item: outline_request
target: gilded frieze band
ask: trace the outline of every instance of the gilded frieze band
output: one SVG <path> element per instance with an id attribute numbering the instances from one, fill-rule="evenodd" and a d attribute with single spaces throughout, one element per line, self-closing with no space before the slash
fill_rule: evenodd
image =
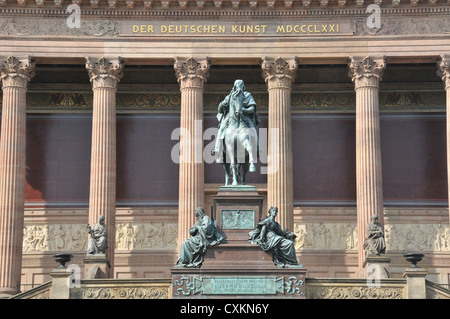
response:
<path id="1" fill-rule="evenodd" d="M 379 98 L 381 111 L 445 111 L 446 100 L 445 91 L 386 92 L 380 91 Z M 351 92 L 311 92 L 299 93 L 294 91 L 291 96 L 292 111 L 311 111 L 324 112 L 335 111 L 354 112 L 355 106 L 355 94 Z M 27 108 L 28 112 L 39 111 L 92 111 L 93 95 L 88 92 L 47 93 L 31 92 L 27 96 Z M 117 111 L 179 111 L 181 102 L 179 92 L 155 93 L 119 93 L 117 95 Z M 224 95 L 215 93 L 204 93 L 204 111 L 216 112 L 219 102 L 223 100 Z M 258 111 L 267 113 L 268 103 L 268 94 L 255 92 L 253 96 L 258 106 Z"/>

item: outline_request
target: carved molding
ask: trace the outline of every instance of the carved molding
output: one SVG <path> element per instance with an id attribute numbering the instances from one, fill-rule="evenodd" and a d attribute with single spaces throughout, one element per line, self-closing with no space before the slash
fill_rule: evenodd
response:
<path id="1" fill-rule="evenodd" d="M 348 65 L 349 71 L 348 75 L 351 78 L 355 85 L 355 90 L 362 88 L 370 87 L 375 88 L 379 88 L 379 83 L 382 79 L 383 72 L 386 66 L 385 59 L 384 57 L 380 57 L 374 58 L 369 56 L 363 57 L 353 57 L 353 56 L 349 58 Z"/>
<path id="2" fill-rule="evenodd" d="M 354 286 L 309 286 L 308 284 L 307 291 L 307 298 L 310 299 L 403 299 L 404 293 L 404 289 L 395 287 L 369 287 L 366 285 L 362 287 Z"/>
<path id="3" fill-rule="evenodd" d="M 192 57 L 185 59 L 176 57 L 174 60 L 174 67 L 177 79 L 180 85 L 180 89 L 191 88 L 203 89 L 203 85 L 207 80 L 209 76 L 209 71 L 211 63 L 209 59 L 207 58 L 199 60 Z"/>
<path id="4" fill-rule="evenodd" d="M 36 18 L 10 17 L 0 18 L 0 35 L 7 36 L 33 36 L 76 37 L 115 37 L 119 36 L 121 28 L 121 22 L 112 20 L 102 19 L 88 20 L 90 19 L 81 19 L 81 28 L 69 28 L 67 25 L 67 18 L 44 18 L 46 19 Z"/>
<path id="5" fill-rule="evenodd" d="M 450 33 L 450 20 L 445 16 L 440 17 L 417 17 L 411 18 L 407 17 L 389 18 L 385 18 L 381 19 L 381 24 L 380 28 L 369 28 L 367 25 L 367 18 L 362 18 L 351 21 L 351 28 L 354 35 L 362 36 L 366 35 L 377 36 L 406 35 L 445 35 Z"/>
<path id="6" fill-rule="evenodd" d="M 170 287 L 151 287 L 143 286 L 141 287 L 102 287 L 82 288 L 74 289 L 73 293 L 71 293 L 74 299 L 170 299 Z"/>
<path id="7" fill-rule="evenodd" d="M 116 59 L 108 59 L 104 57 L 97 59 L 90 57 L 86 57 L 86 68 L 89 74 L 90 80 L 92 84 L 92 87 L 94 90 L 98 88 L 108 88 L 116 90 L 118 83 L 123 76 L 123 64 L 120 57 Z"/>
<path id="8" fill-rule="evenodd" d="M 10 56 L 2 59 L 0 56 L 0 78 L 2 81 L 3 89 L 9 87 L 16 87 L 26 89 L 29 81 L 34 77 L 35 73 L 35 67 L 36 63 L 30 56 L 22 57 L 18 57 Z"/>
<path id="9" fill-rule="evenodd" d="M 295 76 L 298 66 L 297 58 L 286 59 L 281 57 L 273 58 L 263 57 L 261 61 L 262 75 L 267 85 L 268 90 L 275 89 L 291 89 L 291 84 L 294 80 Z"/>
<path id="10" fill-rule="evenodd" d="M 385 111 L 409 110 L 418 111 L 427 111 L 431 109 L 445 110 L 446 102 L 446 96 L 445 91 L 385 92 L 379 91 L 379 107 Z M 50 110 L 55 111 L 92 111 L 93 99 L 93 92 L 28 92 L 26 102 L 28 111 Z M 335 110 L 354 112 L 356 103 L 356 97 L 354 92 L 320 92 L 306 92 L 302 93 L 292 92 L 291 97 L 292 111 L 312 111 L 327 112 Z M 143 110 L 170 111 L 179 111 L 181 103 L 180 91 L 163 93 L 129 93 L 117 92 L 116 97 L 117 110 L 125 111 Z M 204 110 L 217 112 L 217 106 L 224 98 L 226 94 L 212 93 L 203 93 Z M 253 96 L 261 113 L 267 111 L 268 105 L 268 94 L 256 92 Z M 0 98 L 0 107 L 3 102 Z"/>

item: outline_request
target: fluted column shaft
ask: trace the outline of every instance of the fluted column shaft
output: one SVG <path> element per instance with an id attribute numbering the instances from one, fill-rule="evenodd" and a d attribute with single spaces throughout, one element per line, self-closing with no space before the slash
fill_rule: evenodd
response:
<path id="1" fill-rule="evenodd" d="M 203 149 L 203 97 L 204 83 L 207 81 L 210 64 L 208 59 L 197 60 L 192 57 L 188 59 L 176 58 L 174 62 L 174 67 L 180 88 L 181 96 L 180 133 L 179 185 L 178 222 L 178 251 L 182 242 L 190 237 L 189 230 L 195 223 L 196 219 L 194 214 L 196 207 L 203 207 L 204 203 L 204 172 Z"/>
<path id="2" fill-rule="evenodd" d="M 380 129 L 379 108 L 379 85 L 385 65 L 384 58 L 373 59 L 370 57 L 363 58 L 351 57 L 349 64 L 349 75 L 354 82 L 356 94 L 356 170 L 357 204 L 358 248 L 359 266 L 361 270 L 365 257 L 365 253 L 363 245 L 366 235 L 366 227 L 373 215 L 377 215 L 380 223 L 384 226 L 383 208 L 382 162 L 381 157 Z"/>
<path id="3" fill-rule="evenodd" d="M 437 74 L 441 77 L 445 85 L 446 95 L 446 123 L 447 157 L 447 167 L 448 189 L 448 198 L 450 203 L 450 55 L 442 55 L 438 63 L 438 70 Z M 449 210 L 449 221 L 450 219 L 450 208 Z"/>
<path id="4" fill-rule="evenodd" d="M 26 95 L 28 82 L 34 75 L 35 63 L 28 57 L 21 59 L 14 57 L 0 59 L 0 73 L 2 81 L 3 94 L 1 134 L 0 141 L 0 298 L 8 297 L 20 291 L 24 216 L 25 184 L 26 144 Z"/>
<path id="5" fill-rule="evenodd" d="M 91 80 L 93 93 L 93 107 L 92 130 L 90 185 L 89 214 L 89 224 L 93 225 L 98 222 L 100 216 L 105 216 L 105 222 L 108 232 L 108 247 L 106 252 L 106 256 L 111 265 L 110 272 L 110 276 L 113 277 L 114 254 L 115 244 L 115 223 L 116 201 L 116 95 L 117 85 L 122 75 L 123 64 L 120 59 L 110 59 L 102 58 L 98 60 L 90 58 L 86 58 L 86 66 Z"/>
<path id="6" fill-rule="evenodd" d="M 295 58 L 291 59 L 278 58 L 274 59 L 264 57 L 261 64 L 269 95 L 268 120 L 268 171 L 267 182 L 268 186 L 267 197 L 267 207 L 278 207 L 278 221 L 283 229 L 293 230 L 293 165 L 292 142 L 291 109 L 291 87 L 298 65 Z"/>

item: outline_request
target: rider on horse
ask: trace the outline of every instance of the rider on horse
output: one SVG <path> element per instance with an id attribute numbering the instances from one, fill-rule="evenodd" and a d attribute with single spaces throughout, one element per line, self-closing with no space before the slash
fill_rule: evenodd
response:
<path id="1" fill-rule="evenodd" d="M 231 91 L 219 105 L 217 117 L 219 121 L 219 128 L 215 143 L 215 148 L 211 151 L 212 155 L 219 154 L 215 162 L 222 163 L 223 161 L 223 142 L 225 137 L 225 133 L 230 123 L 230 116 L 229 111 L 231 107 L 236 110 L 238 104 L 241 104 L 242 115 L 240 114 L 247 128 L 256 130 L 256 127 L 261 123 L 256 108 L 256 103 L 250 92 L 245 91 L 244 81 L 239 79 L 234 82 L 234 85 Z M 256 147 L 259 144 L 258 141 Z"/>

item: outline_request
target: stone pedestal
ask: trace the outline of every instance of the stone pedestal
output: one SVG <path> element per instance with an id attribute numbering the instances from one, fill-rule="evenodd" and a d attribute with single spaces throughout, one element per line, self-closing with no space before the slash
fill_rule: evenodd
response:
<path id="1" fill-rule="evenodd" d="M 426 282 L 425 278 L 428 273 L 426 269 L 419 267 L 409 267 L 404 271 L 403 277 L 407 279 L 407 299 L 426 299 Z"/>
<path id="2" fill-rule="evenodd" d="M 83 259 L 85 266 L 85 279 L 90 279 L 109 278 L 111 267 L 109 260 L 107 259 L 105 255 L 93 255 L 91 256 L 87 256 Z"/>
<path id="3" fill-rule="evenodd" d="M 373 255 L 375 256 L 367 256 L 363 263 L 364 273 L 366 276 L 366 278 L 377 279 L 383 279 L 390 278 L 390 266 L 389 268 L 391 258 L 387 256 L 382 256 L 384 255 L 379 256 Z"/>
<path id="4" fill-rule="evenodd" d="M 208 248 L 201 268 L 172 268 L 173 298 L 305 298 L 305 288 L 306 268 L 276 268 L 270 254 L 260 249 L 259 245 L 251 244 L 248 240 L 250 231 L 254 230 L 257 224 L 266 215 L 262 213 L 263 196 L 258 194 L 254 186 L 224 186 L 219 189 L 218 194 L 213 196 L 214 208 L 211 218 L 216 221 L 218 231 L 224 236 L 225 242 L 219 245 Z"/>
<path id="5" fill-rule="evenodd" d="M 260 299 L 267 298 L 273 298 L 286 299 L 290 298 L 301 299 L 305 299 L 305 280 L 307 273 L 306 269 L 300 269 L 288 268 L 276 269 L 275 267 L 271 269 L 205 269 L 201 268 L 193 269 L 172 268 L 172 298 L 204 299 L 209 298 L 256 298 Z"/>
<path id="6" fill-rule="evenodd" d="M 52 278 L 52 286 L 51 290 L 50 299 L 70 299 L 70 283 L 72 272 L 65 268 L 56 268 L 49 274 Z"/>
<path id="7" fill-rule="evenodd" d="M 262 211 L 263 203 L 263 195 L 258 194 L 255 186 L 241 185 L 237 186 L 221 186 L 218 193 L 212 196 L 213 200 L 213 210 L 211 218 L 216 221 L 218 230 L 226 240 L 226 244 L 238 244 L 248 245 L 249 232 L 253 230 L 259 221 L 265 217 Z"/>

